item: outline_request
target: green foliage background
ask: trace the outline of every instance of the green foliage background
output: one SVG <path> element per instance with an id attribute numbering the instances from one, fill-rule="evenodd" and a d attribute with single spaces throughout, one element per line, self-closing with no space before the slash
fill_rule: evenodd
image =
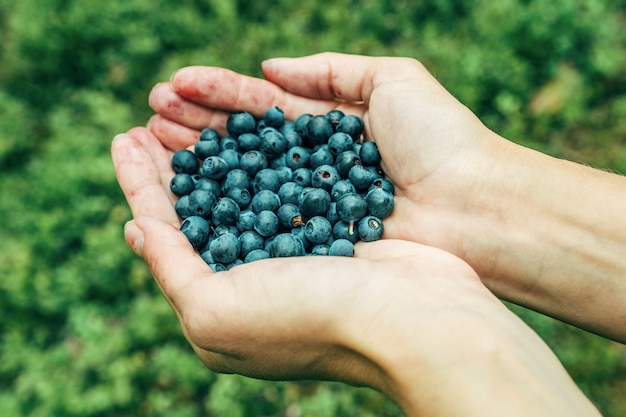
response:
<path id="1" fill-rule="evenodd" d="M 426 0 L 385 2 L 371 0 L 337 2 L 330 0 L 182 0 L 174 3 L 162 0 L 0 0 L 0 307 L 0 408 L 4 416 L 356 416 L 400 416 L 398 409 L 378 393 L 334 383 L 275 383 L 212 373 L 203 368 L 182 337 L 174 317 L 142 262 L 124 245 L 121 226 L 131 216 L 116 183 L 108 150 L 113 135 L 146 121 L 151 113 L 146 100 L 150 88 L 180 66 L 194 64 L 223 66 L 258 76 L 260 60 L 274 56 L 294 56 L 329 50 L 362 54 L 412 56 L 424 62 L 446 87 L 496 131 L 517 142 L 555 155 L 617 172 L 626 173 L 626 13 L 625 0 Z M 626 415 L 626 348 L 521 308 L 510 306 L 540 333 L 581 387 L 607 416 Z"/>

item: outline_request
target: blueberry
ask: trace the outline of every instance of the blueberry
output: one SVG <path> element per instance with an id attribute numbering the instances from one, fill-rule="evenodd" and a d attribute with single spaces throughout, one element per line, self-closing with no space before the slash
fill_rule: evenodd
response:
<path id="1" fill-rule="evenodd" d="M 366 194 L 366 201 L 368 210 L 368 214 L 383 219 L 390 215 L 394 207 L 394 196 L 388 191 L 382 188 L 374 188 Z"/>
<path id="2" fill-rule="evenodd" d="M 215 262 L 223 264 L 228 264 L 236 260 L 240 253 L 241 245 L 237 237 L 230 233 L 225 233 L 219 236 L 218 236 L 210 242 L 209 247 L 210 252 Z"/>
<path id="3" fill-rule="evenodd" d="M 279 156 L 282 152 L 286 151 L 287 147 L 287 142 L 283 135 L 277 129 L 273 128 L 267 128 L 263 130 L 259 136 L 260 138 L 260 145 L 259 150 L 269 158 L 275 158 Z"/>
<path id="4" fill-rule="evenodd" d="M 369 191 L 374 188 L 382 188 L 388 191 L 392 194 L 396 193 L 395 192 L 395 187 L 392 182 L 385 178 L 379 177 L 374 180 L 372 184 L 368 190 Z"/>
<path id="5" fill-rule="evenodd" d="M 335 160 L 335 166 L 339 173 L 342 178 L 344 179 L 348 178 L 349 171 L 353 166 L 361 164 L 361 161 L 357 153 L 353 151 L 345 151 L 339 154 L 338 154 Z"/>
<path id="6" fill-rule="evenodd" d="M 307 113 L 299 115 L 294 122 L 294 130 L 303 138 L 307 136 L 308 132 L 307 125 L 309 121 L 313 118 L 313 115 L 308 113 Z"/>
<path id="7" fill-rule="evenodd" d="M 326 113 L 326 118 L 333 126 L 334 129 L 338 123 L 345 115 L 345 113 L 340 110 L 336 109 L 334 109 Z"/>
<path id="8" fill-rule="evenodd" d="M 352 150 L 353 140 L 351 136 L 346 133 L 340 132 L 336 132 L 329 137 L 328 142 L 328 147 L 331 153 L 335 156 L 345 151 Z"/>
<path id="9" fill-rule="evenodd" d="M 236 202 L 238 206 L 242 209 L 246 208 L 250 203 L 252 199 L 252 196 L 248 190 L 244 188 L 230 188 L 225 196 L 230 198 Z"/>
<path id="10" fill-rule="evenodd" d="M 375 241 L 381 239 L 384 231 L 383 223 L 380 219 L 374 216 L 366 216 L 359 221 L 358 226 L 358 234 L 360 239 L 367 242 Z"/>
<path id="11" fill-rule="evenodd" d="M 278 257 L 282 257 L 303 256 L 305 253 L 304 245 L 300 238 L 291 233 L 280 233 L 271 241 L 269 248 L 269 255 L 274 258 Z"/>
<path id="12" fill-rule="evenodd" d="M 269 210 L 263 210 L 257 214 L 255 222 L 254 229 L 260 236 L 267 237 L 275 235 L 279 227 L 279 223 L 277 215 L 273 212 Z"/>
<path id="13" fill-rule="evenodd" d="M 293 128 L 289 129 L 284 129 L 284 127 L 281 131 L 287 143 L 287 149 L 288 149 L 295 146 L 301 146 L 303 142 L 302 140 L 302 136 Z"/>
<path id="14" fill-rule="evenodd" d="M 359 117 L 355 115 L 346 115 L 338 122 L 335 128 L 336 131 L 346 133 L 350 135 L 354 141 L 358 141 L 363 133 L 364 131 L 364 125 L 363 120 Z"/>
<path id="15" fill-rule="evenodd" d="M 254 212 L 258 214 L 262 211 L 267 210 L 271 211 L 275 213 L 281 205 L 281 200 L 277 193 L 270 190 L 262 190 L 253 196 L 250 207 Z"/>
<path id="16" fill-rule="evenodd" d="M 378 148 L 375 142 L 368 141 L 363 143 L 360 148 L 359 155 L 364 166 L 378 166 L 381 162 L 381 156 L 379 152 Z"/>
<path id="17" fill-rule="evenodd" d="M 191 175 L 196 173 L 199 167 L 199 163 L 197 158 L 195 154 L 191 151 L 187 149 L 176 151 L 172 157 L 171 162 L 171 166 L 175 173 L 186 173 Z"/>
<path id="18" fill-rule="evenodd" d="M 170 182 L 170 189 L 175 196 L 180 196 L 187 195 L 192 192 L 195 188 L 195 183 L 190 174 L 184 173 L 179 173 L 174 176 Z"/>
<path id="19" fill-rule="evenodd" d="M 247 172 L 241 169 L 232 169 L 227 173 L 220 186 L 222 193 L 226 193 L 232 189 L 250 189 L 250 178 L 247 173 Z"/>
<path id="20" fill-rule="evenodd" d="M 244 258 L 251 252 L 254 250 L 263 248 L 265 239 L 254 230 L 248 230 L 241 233 L 238 238 L 240 243 L 240 256 Z"/>
<path id="21" fill-rule="evenodd" d="M 244 263 L 243 260 L 239 259 L 235 259 L 234 261 L 226 265 L 225 266 L 226 270 L 229 270 L 235 267 Z"/>
<path id="22" fill-rule="evenodd" d="M 189 194 L 188 203 L 188 208 L 190 212 L 194 215 L 204 217 L 206 218 L 210 216 L 212 206 L 213 206 L 216 200 L 215 196 L 212 192 L 205 190 L 195 190 Z"/>
<path id="23" fill-rule="evenodd" d="M 329 248 L 329 256 L 337 256 L 354 257 L 354 243 L 347 239 L 337 239 L 332 242 Z"/>
<path id="24" fill-rule="evenodd" d="M 333 186 L 331 190 L 331 197 L 333 201 L 336 201 L 344 195 L 351 193 L 357 193 L 356 189 L 352 183 L 348 179 L 344 179 L 336 182 Z"/>
<path id="25" fill-rule="evenodd" d="M 300 168 L 304 168 L 308 167 L 309 160 L 310 156 L 310 152 L 307 148 L 300 146 L 295 146 L 288 149 L 285 158 L 285 162 L 286 166 L 294 170 Z"/>
<path id="26" fill-rule="evenodd" d="M 254 177 L 258 171 L 268 167 L 268 159 L 264 154 L 257 150 L 251 150 L 246 152 L 241 156 L 240 161 L 240 168 L 247 172 L 251 177 Z"/>
<path id="27" fill-rule="evenodd" d="M 327 144 L 325 144 L 318 147 L 311 155 L 309 159 L 309 168 L 314 169 L 322 165 L 329 165 L 334 163 L 335 159 Z"/>
<path id="28" fill-rule="evenodd" d="M 342 221 L 338 221 L 333 227 L 333 237 L 335 240 L 340 239 L 346 239 L 352 242 L 352 243 L 356 243 L 359 239 L 358 231 L 354 222 L 349 223 Z"/>
<path id="29" fill-rule="evenodd" d="M 225 160 L 230 170 L 240 168 L 240 156 L 237 150 L 231 149 L 223 149 L 217 156 Z"/>
<path id="30" fill-rule="evenodd" d="M 218 156 L 210 156 L 204 160 L 200 168 L 199 172 L 202 177 L 216 180 L 220 180 L 226 175 L 230 168 L 228 162 L 224 159 Z"/>
<path id="31" fill-rule="evenodd" d="M 278 174 L 276 170 L 270 168 L 266 168 L 261 170 L 255 175 L 252 186 L 254 192 L 257 193 L 263 190 L 270 190 L 276 193 L 280 187 L 281 183 Z"/>
<path id="32" fill-rule="evenodd" d="M 307 133 L 306 135 L 312 145 L 317 145 L 329 142 L 328 141 L 328 138 L 332 135 L 334 131 L 331 123 L 325 116 L 321 115 L 316 115 L 311 118 L 306 125 L 307 129 Z"/>
<path id="33" fill-rule="evenodd" d="M 315 216 L 322 216 L 326 214 L 330 206 L 331 200 L 330 195 L 325 189 L 309 187 L 302 190 L 298 200 L 298 205 L 302 213 L 307 219 Z"/>
<path id="34" fill-rule="evenodd" d="M 221 151 L 220 146 L 218 140 L 201 140 L 196 142 L 194 146 L 194 153 L 198 159 L 203 160 L 210 156 L 215 156 Z"/>
<path id="35" fill-rule="evenodd" d="M 263 259 L 267 259 L 270 258 L 270 255 L 266 250 L 262 249 L 257 249 L 252 251 L 245 256 L 244 263 L 247 263 Z"/>
<path id="36" fill-rule="evenodd" d="M 374 171 L 367 168 L 362 165 L 355 165 L 349 170 L 348 178 L 353 185 L 355 186 L 356 190 L 360 192 L 365 191 L 371 186 L 375 179 L 379 178 L 379 175 Z"/>
<path id="37" fill-rule="evenodd" d="M 260 139 L 258 135 L 253 133 L 243 133 L 237 138 L 239 149 L 245 151 L 254 150 L 258 150 L 260 146 Z"/>
<path id="38" fill-rule="evenodd" d="M 224 137 L 220 140 L 220 149 L 221 151 L 230 150 L 238 151 L 238 140 L 232 137 L 228 136 Z"/>
<path id="39" fill-rule="evenodd" d="M 308 220 L 305 226 L 305 236 L 308 241 L 314 244 L 320 244 L 328 242 L 332 237 L 332 227 L 328 219 L 322 216 L 314 216 Z"/>
<path id="40" fill-rule="evenodd" d="M 200 248 L 206 244 L 209 238 L 210 228 L 207 220 L 199 216 L 190 216 L 185 219 L 181 225 L 180 230 L 186 236 L 188 240 L 195 249 Z"/>
<path id="41" fill-rule="evenodd" d="M 267 126 L 277 128 L 281 128 L 285 121 L 284 113 L 281 109 L 276 106 L 268 108 L 264 115 L 264 120 Z"/>
<path id="42" fill-rule="evenodd" d="M 311 243 L 306 239 L 305 235 L 304 224 L 303 226 L 295 227 L 291 229 L 291 234 L 292 234 L 297 237 L 299 241 L 304 245 L 305 251 L 311 248 Z"/>
<path id="43" fill-rule="evenodd" d="M 200 132 L 199 141 L 215 141 L 219 143 L 220 136 L 218 132 L 215 129 L 211 128 L 205 128 Z"/>
<path id="44" fill-rule="evenodd" d="M 303 187 L 295 182 L 287 182 L 282 184 L 277 193 L 280 199 L 283 204 L 288 203 L 298 204 L 298 198 L 303 189 Z"/>
<path id="45" fill-rule="evenodd" d="M 302 225 L 302 215 L 299 208 L 296 204 L 290 203 L 286 203 L 281 205 L 277 211 L 277 216 L 280 224 L 283 228 L 290 229 L 294 227 L 298 227 Z"/>
<path id="46" fill-rule="evenodd" d="M 315 169 L 312 173 L 311 178 L 311 186 L 318 188 L 322 188 L 327 191 L 330 192 L 333 186 L 336 182 L 340 180 L 339 174 L 335 167 L 328 165 L 321 165 Z"/>
<path id="47" fill-rule="evenodd" d="M 244 111 L 231 114 L 227 119 L 226 128 L 229 134 L 234 138 L 238 138 L 238 136 L 244 133 L 252 133 L 256 131 L 256 121 L 253 115 Z"/>
<path id="48" fill-rule="evenodd" d="M 236 226 L 230 225 L 220 224 L 212 228 L 214 238 L 215 237 L 219 236 L 225 233 L 230 233 L 236 236 L 240 236 L 240 231 L 238 230 Z"/>
<path id="49" fill-rule="evenodd" d="M 178 216 L 182 219 L 184 219 L 195 214 L 192 211 L 189 206 L 189 196 L 187 195 L 183 195 L 185 196 L 182 196 L 176 201 L 175 206 L 175 210 Z"/>
<path id="50" fill-rule="evenodd" d="M 238 204 L 232 199 L 228 197 L 220 197 L 211 208 L 211 212 L 213 221 L 216 225 L 222 224 L 227 225 L 236 225 L 239 219 L 240 214 L 241 210 Z"/>
<path id="51" fill-rule="evenodd" d="M 316 244 L 311 250 L 311 255 L 318 256 L 326 256 L 330 253 L 329 252 L 330 245 L 326 244 Z"/>
<path id="52" fill-rule="evenodd" d="M 364 197 L 356 193 L 350 193 L 344 195 L 337 200 L 337 212 L 342 221 L 349 223 L 357 221 L 364 217 L 367 213 L 367 203 Z"/>
<path id="53" fill-rule="evenodd" d="M 332 200 L 328 210 L 326 214 L 326 217 L 330 222 L 333 225 L 339 221 L 341 220 L 341 219 L 337 211 L 337 203 L 333 201 Z"/>
<path id="54" fill-rule="evenodd" d="M 226 271 L 227 269 L 223 264 L 219 263 L 213 263 L 209 264 L 209 266 L 213 271 L 214 272 L 219 272 Z"/>
<path id="55" fill-rule="evenodd" d="M 303 187 L 307 187 L 311 186 L 311 178 L 312 172 L 310 168 L 299 168 L 295 170 L 294 169 L 293 174 L 292 181 L 299 185 Z"/>
<path id="56" fill-rule="evenodd" d="M 281 186 L 285 183 L 287 182 L 291 182 L 293 175 L 293 170 L 290 168 L 286 166 L 281 166 L 276 168 L 275 167 L 276 174 L 277 172 L 279 182 Z"/>
<path id="57" fill-rule="evenodd" d="M 206 249 L 201 252 L 201 257 L 205 262 L 205 263 L 209 265 L 215 263 L 215 261 L 212 256 L 210 250 Z"/>
<path id="58" fill-rule="evenodd" d="M 256 219 L 256 214 L 250 209 L 240 210 L 240 215 L 238 220 L 236 224 L 237 228 L 242 232 L 248 230 L 253 230 Z"/>

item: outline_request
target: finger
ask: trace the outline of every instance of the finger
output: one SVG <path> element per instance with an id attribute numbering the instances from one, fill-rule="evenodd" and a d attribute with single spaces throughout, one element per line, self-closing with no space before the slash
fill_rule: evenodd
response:
<path id="1" fill-rule="evenodd" d="M 221 110 L 212 109 L 189 100 L 174 92 L 170 83 L 158 83 L 151 91 L 149 97 L 149 106 L 156 112 L 167 119 L 178 123 L 195 130 L 199 131 L 206 127 L 216 126 L 220 127 L 224 127 L 229 113 Z"/>
<path id="2" fill-rule="evenodd" d="M 134 224 L 141 233 L 141 237 L 137 238 L 132 242 L 146 261 L 158 285 L 165 296 L 179 314 L 183 314 L 183 307 L 188 304 L 186 300 L 195 296 L 194 284 L 214 274 L 193 248 L 183 233 L 171 224 L 158 219 L 144 216 L 135 218 Z"/>
<path id="3" fill-rule="evenodd" d="M 189 100 L 207 107 L 210 111 L 221 110 L 229 113 L 239 111 L 247 111 L 258 117 L 262 117 L 267 109 L 272 106 L 278 106 L 283 110 L 287 118 L 293 119 L 303 113 L 323 114 L 341 104 L 336 102 L 301 97 L 286 93 L 282 88 L 266 80 L 242 75 L 223 68 L 191 66 L 180 69 L 172 77 L 171 83 L 174 91 L 179 95 Z"/>
<path id="4" fill-rule="evenodd" d="M 381 58 L 331 53 L 323 53 L 299 58 L 277 58 L 268 60 L 263 63 L 263 73 L 266 78 L 287 91 L 300 96 L 329 100 L 334 99 L 339 99 L 350 102 L 368 102 L 376 83 L 403 78 L 404 74 L 409 74 L 409 67 L 413 70 L 414 65 L 417 61 L 399 58 Z"/>
<path id="5" fill-rule="evenodd" d="M 150 131 L 166 148 L 174 152 L 178 150 L 187 148 L 199 141 L 200 131 L 171 120 L 158 114 L 150 118 L 147 126 Z"/>
<path id="6" fill-rule="evenodd" d="M 173 207 L 171 192 L 163 185 L 168 175 L 172 175 L 170 169 L 164 167 L 167 157 L 163 153 L 159 152 L 159 148 L 164 151 L 158 141 L 151 135 L 147 135 L 141 130 L 133 130 L 134 137 L 128 134 L 118 135 L 113 141 L 111 147 L 112 157 L 118 181 L 127 200 L 134 217 L 149 216 L 161 219 L 173 225 L 179 225 L 178 217 Z M 153 155 L 146 150 L 150 149 Z"/>

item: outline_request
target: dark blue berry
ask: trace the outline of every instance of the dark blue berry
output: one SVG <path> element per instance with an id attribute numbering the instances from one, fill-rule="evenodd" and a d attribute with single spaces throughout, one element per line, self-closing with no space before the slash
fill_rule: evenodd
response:
<path id="1" fill-rule="evenodd" d="M 236 169 L 240 168 L 240 156 L 237 150 L 231 149 L 225 149 L 220 152 L 217 156 L 225 160 L 228 165 L 229 170 Z"/>
<path id="2" fill-rule="evenodd" d="M 218 140 L 202 140 L 195 143 L 194 148 L 194 153 L 198 159 L 203 160 L 210 156 L 214 156 L 218 155 L 221 150 Z"/>
<path id="3" fill-rule="evenodd" d="M 276 170 L 270 168 L 266 168 L 261 170 L 255 175 L 254 180 L 252 184 L 253 191 L 257 193 L 263 190 L 270 190 L 276 193 L 280 187 L 281 183 L 278 174 Z"/>
<path id="4" fill-rule="evenodd" d="M 257 214 L 255 222 L 254 229 L 260 235 L 264 237 L 269 237 L 275 235 L 277 232 L 279 227 L 279 223 L 277 215 L 273 211 L 267 210 L 263 210 Z"/>
<path id="5" fill-rule="evenodd" d="M 227 137 L 223 137 L 220 141 L 220 147 L 221 151 L 227 150 L 231 150 L 238 151 L 239 146 L 238 143 L 238 139 L 236 139 L 230 136 L 225 136 Z"/>
<path id="6" fill-rule="evenodd" d="M 239 149 L 245 152 L 251 150 L 258 150 L 260 146 L 260 139 L 258 135 L 253 133 L 243 133 L 237 138 Z"/>
<path id="7" fill-rule="evenodd" d="M 303 256 L 305 253 L 304 244 L 297 236 L 291 233 L 281 233 L 273 238 L 269 246 L 269 255 L 274 258 L 278 257 L 282 257 Z"/>
<path id="8" fill-rule="evenodd" d="M 342 178 L 344 179 L 348 178 L 348 175 L 351 168 L 356 165 L 360 165 L 361 163 L 359 156 L 353 151 L 345 151 L 336 156 L 335 162 L 335 166 L 339 173 Z"/>
<path id="9" fill-rule="evenodd" d="M 258 171 L 268 167 L 268 159 L 264 154 L 257 150 L 251 150 L 246 152 L 241 156 L 240 161 L 240 168 L 247 172 L 249 176 L 254 177 Z"/>
<path id="10" fill-rule="evenodd" d="M 374 188 L 367 193 L 365 199 L 367 203 L 368 214 L 383 219 L 389 216 L 393 210 L 394 206 L 394 196 L 388 191 L 382 188 Z"/>
<path id="11" fill-rule="evenodd" d="M 304 168 L 308 167 L 309 160 L 310 156 L 310 152 L 307 148 L 300 146 L 295 146 L 288 149 L 285 158 L 285 162 L 286 166 L 294 170 L 300 168 Z"/>
<path id="12" fill-rule="evenodd" d="M 396 193 L 395 192 L 395 187 L 392 182 L 385 178 L 379 177 L 374 180 L 368 191 L 370 191 L 374 188 L 382 188 L 388 191 L 392 194 Z"/>
<path id="13" fill-rule="evenodd" d="M 331 197 L 333 201 L 336 201 L 344 195 L 351 193 L 355 193 L 357 192 L 353 184 L 347 179 L 343 179 L 336 182 L 333 186 L 331 190 Z"/>
<path id="14" fill-rule="evenodd" d="M 277 211 L 277 215 L 280 225 L 284 228 L 289 229 L 301 226 L 303 222 L 299 207 L 295 204 L 291 203 L 283 203 Z"/>
<path id="15" fill-rule="evenodd" d="M 328 140 L 328 147 L 331 153 L 335 156 L 345 151 L 352 150 L 353 140 L 351 136 L 346 133 L 338 132 L 331 135 Z"/>
<path id="16" fill-rule="evenodd" d="M 223 264 L 227 264 L 231 263 L 237 259 L 240 253 L 241 245 L 237 236 L 230 233 L 225 233 L 218 236 L 210 242 L 209 247 L 210 252 L 215 262 Z"/>
<path id="17" fill-rule="evenodd" d="M 209 217 L 211 213 L 211 209 L 216 200 L 215 195 L 211 191 L 203 190 L 194 190 L 189 194 L 188 201 L 188 209 L 191 214 L 198 216 L 205 217 L 205 218 Z"/>
<path id="18" fill-rule="evenodd" d="M 264 247 L 265 239 L 254 230 L 248 230 L 241 233 L 238 238 L 240 242 L 240 256 L 245 258 L 248 254 L 254 250 L 258 249 L 262 249 Z"/>
<path id="19" fill-rule="evenodd" d="M 264 115 L 264 120 L 267 126 L 277 128 L 281 128 L 285 121 L 284 113 L 281 109 L 276 106 L 268 108 Z"/>
<path id="20" fill-rule="evenodd" d="M 314 169 L 322 165 L 329 165 L 334 163 L 335 159 L 329 148 L 327 144 L 323 144 L 316 149 L 311 155 L 309 159 L 309 168 Z"/>
<path id="21" fill-rule="evenodd" d="M 321 115 L 316 115 L 309 120 L 307 124 L 307 137 L 312 145 L 317 145 L 329 142 L 328 141 L 328 138 L 332 135 L 334 131 L 331 123 L 325 116 Z"/>
<path id="22" fill-rule="evenodd" d="M 221 189 L 222 193 L 226 194 L 229 190 L 234 189 L 250 189 L 250 178 L 245 170 L 239 169 L 233 169 L 228 172 L 226 176 L 223 180 L 221 184 Z"/>
<path id="23" fill-rule="evenodd" d="M 170 191 L 177 196 L 181 196 L 186 195 L 192 192 L 195 188 L 195 183 L 191 175 L 184 173 L 179 173 L 174 176 L 170 182 Z"/>
<path id="24" fill-rule="evenodd" d="M 252 196 L 248 189 L 242 188 L 231 188 L 225 194 L 225 196 L 230 198 L 236 202 L 238 206 L 242 209 L 246 208 L 250 203 L 252 199 Z"/>
<path id="25" fill-rule="evenodd" d="M 191 175 L 195 174 L 198 170 L 199 162 L 195 154 L 192 151 L 184 149 L 186 150 L 180 150 L 175 152 L 171 160 L 171 164 L 172 168 L 175 173 L 186 173 Z"/>
<path id="26" fill-rule="evenodd" d="M 250 208 L 240 211 L 240 215 L 238 220 L 236 224 L 237 228 L 242 232 L 248 230 L 253 230 L 256 219 L 256 214 Z"/>
<path id="27" fill-rule="evenodd" d="M 333 126 L 334 129 L 338 123 L 345 115 L 345 113 L 340 110 L 336 109 L 334 109 L 326 113 L 326 118 Z"/>
<path id="28" fill-rule="evenodd" d="M 244 263 L 247 263 L 259 260 L 266 259 L 270 258 L 270 253 L 263 249 L 256 249 L 247 254 L 247 255 L 244 260 Z"/>
<path id="29" fill-rule="evenodd" d="M 274 128 L 267 128 L 261 132 L 259 136 L 260 138 L 260 145 L 259 150 L 269 158 L 272 159 L 278 157 L 282 152 L 286 151 L 287 147 L 287 141 L 284 137 L 280 131 Z"/>
<path id="30" fill-rule="evenodd" d="M 311 255 L 318 256 L 326 256 L 330 253 L 329 252 L 330 245 L 326 244 L 316 244 L 311 250 Z"/>
<path id="31" fill-rule="evenodd" d="M 369 189 L 372 184 L 376 178 L 379 178 L 379 175 L 374 171 L 367 168 L 362 165 L 355 165 L 349 170 L 348 178 L 355 187 L 358 192 L 363 192 Z"/>
<path id="32" fill-rule="evenodd" d="M 231 137 L 236 138 L 240 135 L 244 133 L 252 133 L 256 131 L 256 121 L 253 115 L 247 112 L 243 111 L 241 112 L 237 112 L 232 114 L 228 117 L 226 126 L 227 130 Z"/>
<path id="33" fill-rule="evenodd" d="M 239 206 L 232 198 L 226 197 L 220 197 L 211 208 L 212 220 L 217 225 L 221 224 L 228 225 L 236 225 L 239 219 L 240 214 L 241 210 Z"/>
<path id="34" fill-rule="evenodd" d="M 330 192 L 333 186 L 336 182 L 340 180 L 339 174 L 336 168 L 330 165 L 321 165 L 315 169 L 312 173 L 311 178 L 311 186 L 318 188 L 322 188 L 327 191 Z"/>
<path id="35" fill-rule="evenodd" d="M 216 129 L 210 128 L 205 128 L 200 132 L 199 141 L 215 141 L 219 143 L 220 136 Z"/>
<path id="36" fill-rule="evenodd" d="M 337 256 L 354 257 L 354 243 L 347 239 L 337 239 L 332 242 L 329 248 L 329 256 Z"/>
<path id="37" fill-rule="evenodd" d="M 180 229 L 194 248 L 198 249 L 204 246 L 207 242 L 209 238 L 210 228 L 207 220 L 199 216 L 189 216 L 182 223 Z"/>
<path id="38" fill-rule="evenodd" d="M 281 200 L 277 193 L 276 193 L 271 190 L 261 190 L 253 196 L 250 207 L 255 213 L 259 214 L 261 211 L 268 210 L 276 213 L 278 209 L 281 205 Z"/>
<path id="39" fill-rule="evenodd" d="M 331 201 L 330 194 L 323 189 L 319 188 L 307 187 L 301 193 L 298 200 L 298 205 L 302 213 L 307 219 L 315 216 L 322 216 L 326 214 L 330 206 Z"/>
<path id="40" fill-rule="evenodd" d="M 292 181 L 299 185 L 303 187 L 307 187 L 311 186 L 311 178 L 312 172 L 310 168 L 299 168 L 293 171 Z"/>
<path id="41" fill-rule="evenodd" d="M 309 121 L 313 118 L 313 115 L 308 113 L 307 113 L 299 115 L 294 122 L 294 130 L 303 138 L 307 136 L 308 132 L 307 125 Z"/>
<path id="42" fill-rule="evenodd" d="M 335 240 L 340 239 L 346 239 L 352 242 L 352 243 L 356 243 L 359 239 L 357 225 L 353 222 L 348 223 L 343 221 L 338 221 L 333 227 L 333 237 Z"/>
<path id="43" fill-rule="evenodd" d="M 381 156 L 379 152 L 378 148 L 375 142 L 367 141 L 362 144 L 359 151 L 359 155 L 364 166 L 378 166 L 381 162 Z"/>
<path id="44" fill-rule="evenodd" d="M 200 168 L 199 172 L 202 177 L 216 180 L 220 180 L 226 175 L 230 168 L 228 162 L 222 158 L 218 156 L 210 156 L 204 160 Z"/>
<path id="45" fill-rule="evenodd" d="M 366 242 L 376 241 L 381 239 L 384 231 L 383 223 L 380 219 L 374 216 L 366 216 L 359 221 L 358 226 L 358 234 L 360 239 Z"/>
<path id="46" fill-rule="evenodd" d="M 295 182 L 292 181 L 282 184 L 277 193 L 280 199 L 283 204 L 290 203 L 297 204 L 299 196 L 303 189 L 303 187 Z"/>
<path id="47" fill-rule="evenodd" d="M 350 193 L 344 195 L 337 200 L 337 212 L 342 221 L 349 223 L 357 221 L 364 217 L 367 213 L 367 204 L 365 198 L 359 194 L 355 193 Z"/>
<path id="48" fill-rule="evenodd" d="M 363 120 L 359 117 L 355 115 L 346 115 L 338 122 L 335 128 L 336 132 L 341 132 L 349 134 L 353 138 L 354 142 L 359 140 L 364 131 L 364 125 Z"/>
<path id="49" fill-rule="evenodd" d="M 189 206 L 189 196 L 187 195 L 183 195 L 185 196 L 182 196 L 176 201 L 175 206 L 175 210 L 178 216 L 182 219 L 184 219 L 195 214 L 192 211 Z"/>
<path id="50" fill-rule="evenodd" d="M 331 224 L 326 217 L 320 216 L 314 216 L 308 220 L 305 226 L 305 236 L 308 241 L 314 244 L 320 244 L 328 242 L 332 237 L 332 228 Z"/>

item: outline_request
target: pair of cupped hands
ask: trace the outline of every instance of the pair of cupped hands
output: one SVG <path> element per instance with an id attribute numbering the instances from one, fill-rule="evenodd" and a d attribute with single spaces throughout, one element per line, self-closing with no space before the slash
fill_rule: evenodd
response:
<path id="1" fill-rule="evenodd" d="M 371 387 L 385 393 L 411 415 L 427 412 L 455 415 L 454 407 L 464 407 L 462 390 L 473 400 L 482 398 L 476 380 L 494 387 L 516 381 L 499 381 L 503 356 L 523 357 L 557 375 L 555 379 L 566 385 L 571 383 L 547 347 L 480 280 L 493 269 L 493 253 L 481 253 L 474 234 L 483 221 L 481 201 L 487 201 L 483 179 L 501 173 L 500 166 L 505 164 L 512 144 L 487 129 L 474 114 L 447 92 L 419 62 L 405 58 L 379 58 L 325 53 L 307 57 L 270 59 L 262 64 L 264 79 L 249 77 L 218 67 L 185 67 L 174 73 L 169 81 L 155 85 L 148 100 L 156 113 L 146 127 L 136 127 L 113 139 L 112 154 L 118 180 L 135 218 L 125 226 L 125 238 L 130 247 L 147 262 L 162 292 L 178 316 L 184 334 L 201 360 L 212 370 L 272 380 L 312 379 L 333 380 Z M 395 185 L 395 209 L 384 222 L 385 232 L 382 241 L 356 244 L 355 257 L 304 257 L 272 259 L 240 265 L 227 272 L 213 273 L 179 231 L 180 221 L 174 209 L 175 198 L 168 185 L 173 173 L 170 162 L 174 151 L 194 145 L 202 128 L 212 127 L 224 134 L 227 115 L 244 109 L 260 117 L 269 106 L 280 106 L 288 120 L 304 113 L 323 114 L 335 108 L 364 118 L 367 140 L 375 141 L 382 155 L 384 172 Z M 446 392 L 460 399 L 456 406 L 446 399 Z"/>

